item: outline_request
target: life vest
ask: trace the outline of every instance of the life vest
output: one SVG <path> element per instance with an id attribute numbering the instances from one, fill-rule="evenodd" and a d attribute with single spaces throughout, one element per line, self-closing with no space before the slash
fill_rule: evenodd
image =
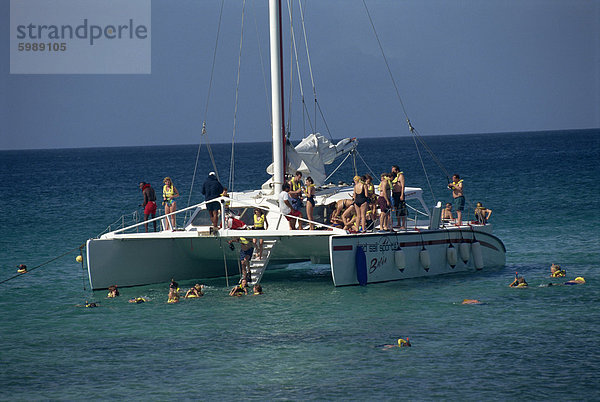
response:
<path id="1" fill-rule="evenodd" d="M 291 191 L 296 191 L 302 188 L 302 183 L 300 182 L 298 182 L 292 179 L 291 181 L 290 179 L 291 188 L 292 186 Z"/>
<path id="2" fill-rule="evenodd" d="M 264 225 L 265 219 L 264 215 L 259 216 L 255 215 L 254 216 L 254 227 L 257 228 L 264 228 Z"/>
<path id="3" fill-rule="evenodd" d="M 242 237 L 240 237 L 240 243 L 246 245 L 250 243 L 246 238 Z"/>
<path id="4" fill-rule="evenodd" d="M 367 192 L 368 196 L 372 196 L 375 193 L 374 186 L 371 182 L 371 184 L 367 185 Z"/>
<path id="5" fill-rule="evenodd" d="M 226 208 L 229 208 L 231 203 L 230 201 L 225 201 L 224 204 Z M 229 198 L 229 195 L 224 192 L 220 194 L 221 197 L 225 197 Z"/>
<path id="6" fill-rule="evenodd" d="M 311 187 L 315 187 L 315 185 L 314 184 L 310 184 L 306 186 L 305 191 L 305 193 L 308 197 L 308 189 Z"/>
<path id="7" fill-rule="evenodd" d="M 165 185 L 163 187 L 163 198 L 169 200 L 173 198 L 174 192 L 174 188 L 173 184 L 170 188 Z"/>
<path id="8" fill-rule="evenodd" d="M 399 181 L 399 177 L 402 173 L 403 176 L 403 171 L 400 171 L 392 181 L 393 184 L 398 182 Z"/>

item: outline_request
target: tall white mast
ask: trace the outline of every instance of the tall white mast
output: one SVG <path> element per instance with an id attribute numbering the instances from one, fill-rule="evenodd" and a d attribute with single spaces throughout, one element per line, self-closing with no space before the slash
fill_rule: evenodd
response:
<path id="1" fill-rule="evenodd" d="M 281 38 L 281 4 L 280 0 L 269 0 L 270 40 L 271 73 L 272 123 L 272 135 L 273 161 L 274 175 L 273 173 L 274 194 L 277 195 L 282 191 L 282 184 L 284 181 L 285 160 L 284 162 L 284 140 L 285 134 L 283 116 L 283 94 L 282 71 Z"/>

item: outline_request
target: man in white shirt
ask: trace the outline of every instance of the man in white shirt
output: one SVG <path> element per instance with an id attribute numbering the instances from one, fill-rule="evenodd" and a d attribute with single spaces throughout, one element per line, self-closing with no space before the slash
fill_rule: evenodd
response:
<path id="1" fill-rule="evenodd" d="M 279 207 L 281 212 L 286 215 L 292 215 L 293 217 L 287 216 L 286 217 L 288 221 L 291 230 L 296 230 L 296 221 L 298 221 L 294 217 L 301 217 L 302 215 L 300 211 L 293 209 L 288 192 L 290 191 L 290 187 L 289 183 L 285 182 L 282 186 L 282 191 L 278 197 Z M 302 229 L 301 223 L 298 229 Z"/>

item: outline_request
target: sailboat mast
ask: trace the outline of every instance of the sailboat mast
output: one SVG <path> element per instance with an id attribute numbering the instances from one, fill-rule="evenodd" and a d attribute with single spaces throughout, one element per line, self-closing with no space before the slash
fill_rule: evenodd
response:
<path id="1" fill-rule="evenodd" d="M 271 76 L 272 127 L 273 166 L 274 170 L 273 181 L 275 195 L 279 194 L 282 190 L 282 185 L 285 179 L 284 175 L 286 163 L 285 158 L 285 131 L 283 110 L 283 81 L 282 58 L 282 49 L 281 40 L 282 36 L 281 25 L 281 0 L 269 0 L 270 42 Z"/>

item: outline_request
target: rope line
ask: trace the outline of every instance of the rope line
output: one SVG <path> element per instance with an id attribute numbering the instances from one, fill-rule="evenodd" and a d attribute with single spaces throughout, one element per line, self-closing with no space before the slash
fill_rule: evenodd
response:
<path id="1" fill-rule="evenodd" d="M 2 284 L 18 277 L 26 274 L 29 273 L 34 270 L 46 265 L 63 257 L 77 250 L 80 250 L 85 247 L 85 244 L 82 244 L 82 245 L 68 251 L 43 263 L 36 266 L 32 268 L 28 268 L 26 273 L 20 273 L 0 282 L 0 284 Z"/>
<path id="2" fill-rule="evenodd" d="M 206 122 L 208 114 L 208 110 L 214 75 L 214 67 L 215 69 L 217 51 L 220 34 L 220 30 L 222 19 L 224 0 L 222 0 L 220 10 L 216 36 L 212 63 L 208 89 L 206 98 L 204 116 L 199 144 L 197 152 L 194 171 L 189 193 L 187 206 L 190 206 L 197 170 L 202 143 L 202 137 L 207 135 Z M 219 179 L 219 174 L 208 138 L 207 136 L 206 140 L 208 152 L 215 172 Z"/>
<path id="3" fill-rule="evenodd" d="M 241 70 L 241 62 L 243 45 L 244 31 L 244 24 L 245 10 L 246 0 L 244 0 L 242 5 L 241 26 L 240 43 L 239 48 L 238 63 L 236 84 L 235 97 L 234 116 L 233 121 L 232 144 L 231 148 L 230 169 L 229 181 L 228 190 L 232 193 L 234 190 L 234 182 L 235 160 L 234 156 L 235 138 L 237 122 L 237 116 L 239 93 L 239 89 Z"/>

